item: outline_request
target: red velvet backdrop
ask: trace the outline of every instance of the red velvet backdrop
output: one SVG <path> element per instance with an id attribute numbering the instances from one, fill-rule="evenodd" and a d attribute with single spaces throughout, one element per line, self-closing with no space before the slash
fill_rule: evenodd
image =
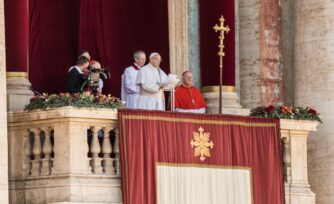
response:
<path id="1" fill-rule="evenodd" d="M 225 23 L 230 27 L 230 32 L 225 35 L 224 46 L 225 56 L 223 59 L 223 85 L 235 85 L 235 21 L 234 0 L 209 0 L 211 1 L 201 0 L 200 3 L 200 49 L 201 71 L 201 78 L 203 86 L 215 85 L 219 85 L 219 59 L 217 53 L 219 49 L 218 48 L 219 38 L 218 40 L 219 33 L 216 33 L 213 29 L 213 25 L 218 24 L 219 26 L 219 19 L 222 14 L 225 19 Z"/>
<path id="2" fill-rule="evenodd" d="M 70 1 L 66 0 L 49 1 L 41 0 L 30 0 L 30 7 L 30 79 L 35 89 L 41 92 L 59 92 L 64 91 L 64 83 L 68 68 L 75 63 L 79 50 L 88 50 L 94 60 L 101 61 L 103 67 L 109 67 L 111 71 L 111 79 L 105 82 L 104 93 L 111 93 L 118 96 L 120 95 L 120 85 L 121 75 L 125 67 L 129 66 L 133 61 L 132 56 L 133 52 L 140 49 L 145 51 L 148 54 L 154 51 L 160 52 L 164 60 L 161 66 L 167 72 L 169 72 L 169 60 L 168 19 L 167 0 L 124 0 L 120 1 L 100 0 L 74 0 Z"/>
<path id="3" fill-rule="evenodd" d="M 171 112 L 155 111 L 143 111 L 123 109 L 119 111 L 121 163 L 122 165 L 122 182 L 123 204 L 154 204 L 156 200 L 156 184 L 155 165 L 159 162 L 170 163 L 175 166 L 179 165 L 218 165 L 240 167 L 247 167 L 251 168 L 252 175 L 253 203 L 260 204 L 284 204 L 284 198 L 281 147 L 279 128 L 279 120 L 275 119 L 222 115 L 198 114 L 188 114 Z M 210 139 L 215 144 L 210 151 L 211 156 L 206 158 L 202 163 L 198 157 L 194 157 L 194 150 L 189 143 L 193 138 L 193 131 L 197 132 L 201 126 L 205 132 L 210 132 Z"/>
<path id="4" fill-rule="evenodd" d="M 30 0 L 30 34 L 29 57 L 30 80 L 32 83 L 33 88 L 40 92 L 50 92 L 52 93 L 64 91 L 64 84 L 66 75 L 69 67 L 75 63 L 77 52 L 78 54 L 78 32 L 79 12 L 80 0 L 59 0 L 55 1 L 35 0 Z"/>
<path id="5" fill-rule="evenodd" d="M 5 39 L 6 45 L 6 67 L 7 71 L 18 72 L 28 72 L 28 57 L 29 26 L 28 16 L 29 18 L 28 10 L 28 0 L 4 0 L 5 14 L 5 33 L 6 41 Z"/>

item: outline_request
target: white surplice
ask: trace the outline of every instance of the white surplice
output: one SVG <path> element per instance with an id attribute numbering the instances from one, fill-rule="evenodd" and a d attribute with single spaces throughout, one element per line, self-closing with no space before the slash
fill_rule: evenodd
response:
<path id="1" fill-rule="evenodd" d="M 136 80 L 139 70 L 137 70 L 132 66 L 126 68 L 122 76 L 121 98 L 124 102 L 125 100 L 125 107 L 127 108 L 131 108 L 135 109 L 137 108 L 139 95 L 140 90 L 140 86 L 136 84 Z"/>
<path id="2" fill-rule="evenodd" d="M 136 84 L 140 85 L 140 92 L 138 102 L 138 106 L 136 106 L 140 109 L 155 110 L 165 110 L 164 94 L 162 89 L 160 89 L 160 84 L 164 83 L 166 81 L 167 77 L 167 76 L 164 71 L 159 68 L 154 68 L 151 64 L 147 64 L 147 65 L 141 68 L 137 76 Z"/>

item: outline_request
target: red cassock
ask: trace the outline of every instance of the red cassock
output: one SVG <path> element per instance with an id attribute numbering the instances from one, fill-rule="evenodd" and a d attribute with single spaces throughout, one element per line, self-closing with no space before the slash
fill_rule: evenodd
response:
<path id="1" fill-rule="evenodd" d="M 200 91 L 197 87 L 191 86 L 192 87 L 187 87 L 183 85 L 181 85 L 177 87 L 175 93 L 175 108 L 186 109 L 195 109 L 206 108 L 206 103 Z"/>

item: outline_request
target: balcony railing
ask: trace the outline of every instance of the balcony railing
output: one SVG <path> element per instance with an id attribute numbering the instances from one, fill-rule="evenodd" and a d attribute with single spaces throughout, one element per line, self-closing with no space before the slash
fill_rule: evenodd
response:
<path id="1" fill-rule="evenodd" d="M 10 164 L 10 193 L 11 203 L 41 203 L 68 202 L 121 203 L 120 175 L 119 146 L 119 136 L 117 116 L 117 112 L 108 110 L 86 110 L 67 107 L 53 110 L 11 113 L 8 113 Z"/>
<path id="2" fill-rule="evenodd" d="M 10 189 L 10 203 L 31 203 L 35 204 L 64 202 L 68 203 L 75 202 L 104 203 L 121 203 L 121 186 L 118 121 L 117 112 L 109 110 L 81 109 L 67 107 L 51 110 L 8 113 L 9 143 L 9 167 Z M 307 137 L 310 131 L 316 131 L 317 122 L 285 120 L 281 120 L 281 135 L 283 147 L 283 154 L 286 204 L 306 204 L 315 203 L 315 195 L 310 189 L 307 177 Z"/>

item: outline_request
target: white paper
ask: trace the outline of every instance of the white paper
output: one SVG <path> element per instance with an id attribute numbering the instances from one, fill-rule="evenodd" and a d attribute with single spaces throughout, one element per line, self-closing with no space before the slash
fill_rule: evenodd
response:
<path id="1" fill-rule="evenodd" d="M 169 74 L 162 84 L 164 84 L 165 85 L 163 89 L 163 90 L 168 91 L 174 88 L 180 80 L 177 75 L 173 74 Z"/>

